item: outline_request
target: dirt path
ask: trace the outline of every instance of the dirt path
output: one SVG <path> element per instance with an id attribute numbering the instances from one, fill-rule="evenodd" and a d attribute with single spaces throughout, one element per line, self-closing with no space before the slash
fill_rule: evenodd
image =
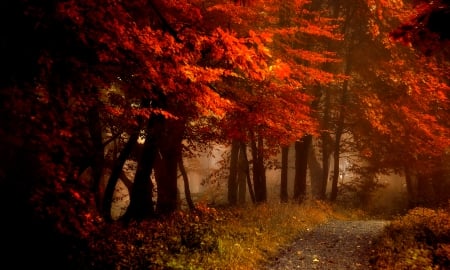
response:
<path id="1" fill-rule="evenodd" d="M 347 269 L 371 269 L 369 261 L 374 251 L 372 249 L 372 242 L 381 232 L 388 223 L 388 221 L 378 220 L 368 220 L 350 221 L 332 220 L 304 234 L 294 243 L 281 252 L 280 256 L 268 265 L 261 268 L 265 270 L 298 269 L 317 269 L 324 270 L 328 269 L 332 270 Z"/>

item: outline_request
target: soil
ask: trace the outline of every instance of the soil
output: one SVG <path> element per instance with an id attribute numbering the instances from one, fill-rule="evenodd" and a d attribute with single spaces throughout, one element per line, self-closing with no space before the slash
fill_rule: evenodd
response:
<path id="1" fill-rule="evenodd" d="M 354 221 L 332 220 L 303 234 L 291 245 L 282 250 L 277 258 L 275 258 L 261 269 L 267 270 L 298 269 L 319 269 L 324 270 L 328 269 L 332 270 L 349 269 L 373 269 L 370 264 L 370 260 L 375 254 L 373 247 L 374 241 L 381 233 L 383 229 L 388 223 L 388 221 L 382 220 L 360 220 Z"/>

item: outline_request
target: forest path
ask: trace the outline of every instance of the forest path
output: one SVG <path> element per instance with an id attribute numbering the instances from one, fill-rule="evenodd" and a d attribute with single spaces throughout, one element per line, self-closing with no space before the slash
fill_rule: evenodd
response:
<path id="1" fill-rule="evenodd" d="M 376 237 L 380 235 L 384 227 L 389 224 L 389 221 L 381 220 L 332 220 L 311 230 L 302 235 L 293 244 L 281 251 L 280 255 L 268 264 L 260 268 L 265 270 L 300 269 L 340 270 L 341 269 L 371 269 L 369 260 L 375 252 L 372 248 L 372 244 Z"/>

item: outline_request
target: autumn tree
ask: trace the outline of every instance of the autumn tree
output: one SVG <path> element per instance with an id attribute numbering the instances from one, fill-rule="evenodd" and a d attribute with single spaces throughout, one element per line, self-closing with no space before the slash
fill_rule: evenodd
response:
<path id="1" fill-rule="evenodd" d="M 448 25 L 450 16 L 450 3 L 447 1 L 415 1 L 414 12 L 407 18 L 401 19 L 401 25 L 391 32 L 391 37 L 405 45 L 412 45 L 422 53 L 427 56 L 428 64 L 435 68 L 431 69 L 437 78 L 444 78 L 445 85 L 441 85 L 441 87 L 436 89 L 439 93 L 441 104 L 449 104 L 444 101 L 449 97 L 445 90 L 448 89 L 448 80 L 449 76 L 447 63 L 449 58 L 448 46 L 450 34 L 446 25 Z M 437 159 L 437 163 L 431 173 L 423 174 L 411 173 L 411 170 L 406 170 L 406 177 L 410 204 L 413 206 L 423 201 L 442 203 L 450 198 L 441 191 L 449 188 L 449 173 L 450 169 L 448 165 L 448 154 L 447 152 Z M 438 105 L 439 118 L 444 117 L 448 112 L 447 106 Z M 425 61 L 422 58 L 420 62 Z"/>
<path id="2" fill-rule="evenodd" d="M 392 30 L 409 11 L 398 4 L 384 3 L 369 9 L 373 14 L 370 26 L 371 39 L 367 39 L 372 52 L 373 58 L 364 52 L 354 54 L 367 56 L 359 58 L 359 62 L 352 61 L 358 69 L 351 83 L 359 92 L 353 92 L 351 99 L 356 101 L 355 111 L 350 114 L 356 113 L 357 117 L 352 118 L 352 133 L 356 141 L 357 148 L 373 170 L 385 173 L 391 171 L 402 173 L 406 171 L 406 178 L 413 167 L 413 175 L 427 175 L 439 168 L 443 156 L 448 148 L 448 125 L 442 120 L 448 112 L 448 85 L 446 77 L 447 63 L 426 60 L 419 56 L 410 48 L 400 46 L 392 42 L 389 36 Z M 359 65 L 364 66 L 372 65 L 372 69 L 365 69 L 363 73 Z M 371 61 L 365 63 L 361 59 Z"/>
<path id="3" fill-rule="evenodd" d="M 215 90 L 214 83 L 236 74 L 251 80 L 260 78 L 263 62 L 255 62 L 261 54 L 252 47 L 252 39 L 239 39 L 232 33 L 217 27 L 208 29 L 208 23 L 198 24 L 202 9 L 189 2 L 136 1 L 132 3 L 116 1 L 54 1 L 47 3 L 24 1 L 2 1 L 2 27 L 6 36 L 1 44 L 4 72 L 1 81 L 2 111 L 1 146 L 5 154 L 2 158 L 1 183 L 11 196 L 3 197 L 5 204 L 18 206 L 7 213 L 14 222 L 8 228 L 25 238 L 17 243 L 31 242 L 24 254 L 34 254 L 36 264 L 64 263 L 66 249 L 56 242 L 50 246 L 59 248 L 58 253 L 48 252 L 61 260 L 50 259 L 37 247 L 40 238 L 63 239 L 51 236 L 55 231 L 67 238 L 85 239 L 98 226 L 96 207 L 104 206 L 103 212 L 108 219 L 110 203 L 94 203 L 95 194 L 103 193 L 99 179 L 106 163 L 104 157 L 104 147 L 113 141 L 126 140 L 113 160 L 108 190 L 112 190 L 124 163 L 135 147 L 138 137 L 144 137 L 144 150 L 137 156 L 138 167 L 131 193 L 130 218 L 142 218 L 152 215 L 150 172 L 156 171 L 158 194 L 155 211 L 161 213 L 173 211 L 176 204 L 176 165 L 179 160 L 182 138 L 190 134 L 189 123 L 202 117 L 219 118 L 230 106 L 230 98 L 221 97 L 224 91 Z M 103 100 L 105 90 L 117 85 L 123 95 L 111 95 L 108 101 Z M 93 172 L 93 179 L 79 177 L 89 166 Z M 8 242 L 10 251 L 14 253 L 22 247 Z M 67 245 L 68 249 L 82 250 L 81 243 Z M 26 225 L 38 223 L 31 230 Z M 38 231 L 45 227 L 45 235 Z M 16 29 L 6 27 L 12 23 Z M 103 199 L 110 200 L 109 193 Z"/>
<path id="4" fill-rule="evenodd" d="M 243 82 L 236 86 L 240 87 L 244 85 L 248 92 L 238 95 L 242 98 L 246 97 L 253 98 L 247 94 L 250 93 L 258 99 L 252 103 L 246 102 L 250 112 L 239 113 L 240 122 L 247 124 L 240 133 L 242 138 L 252 138 L 256 141 L 251 143 L 254 162 L 259 158 L 254 153 L 263 153 L 263 160 L 278 153 L 280 146 L 286 146 L 296 141 L 300 141 L 307 134 L 312 134 L 316 132 L 316 122 L 311 117 L 311 103 L 313 99 L 311 92 L 305 91 L 311 86 L 319 84 L 328 84 L 334 76 L 320 69 L 319 65 L 328 61 L 335 61 L 331 52 L 320 53 L 311 51 L 309 43 L 318 43 L 337 38 L 333 32 L 333 21 L 325 18 L 317 21 L 319 14 L 308 11 L 307 2 L 285 1 L 281 3 L 275 2 L 266 2 L 261 6 L 253 2 L 249 9 L 253 8 L 259 12 L 251 11 L 245 13 L 250 14 L 259 14 L 257 19 L 249 19 L 246 25 L 240 24 L 238 29 L 262 29 L 258 31 L 252 31 L 251 35 L 257 34 L 262 37 L 269 36 L 271 43 L 266 45 L 270 50 L 270 77 L 266 78 L 264 84 L 254 85 Z M 298 182 L 306 182 L 306 164 L 303 171 L 300 167 L 298 176 L 304 175 Z M 244 122 L 242 116 L 250 113 L 254 115 Z M 266 144 L 262 149 L 258 147 L 259 143 Z M 248 128 L 251 123 L 255 125 L 252 129 Z M 272 96 L 266 92 L 280 94 Z M 239 126 L 243 124 L 233 124 L 228 126 Z M 298 156 L 304 158 L 306 152 Z M 259 134 L 263 135 L 259 141 Z M 246 128 L 251 131 L 246 133 Z M 262 13 L 266 17 L 260 17 Z M 264 179 L 260 182 L 264 185 Z M 302 192 L 296 192 L 297 196 Z"/>

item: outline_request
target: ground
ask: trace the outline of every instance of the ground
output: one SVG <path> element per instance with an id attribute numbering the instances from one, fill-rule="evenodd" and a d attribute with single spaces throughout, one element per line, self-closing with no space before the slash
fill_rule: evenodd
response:
<path id="1" fill-rule="evenodd" d="M 355 221 L 339 220 L 332 220 L 311 230 L 300 236 L 300 238 L 288 247 L 281 251 L 280 255 L 275 258 L 266 265 L 261 268 L 265 270 L 300 269 L 318 269 L 322 270 L 331 269 L 335 270 L 344 269 L 371 269 L 370 260 L 374 252 L 372 245 L 377 236 L 380 235 L 383 229 L 388 223 L 388 221 L 380 220 L 359 220 Z"/>

